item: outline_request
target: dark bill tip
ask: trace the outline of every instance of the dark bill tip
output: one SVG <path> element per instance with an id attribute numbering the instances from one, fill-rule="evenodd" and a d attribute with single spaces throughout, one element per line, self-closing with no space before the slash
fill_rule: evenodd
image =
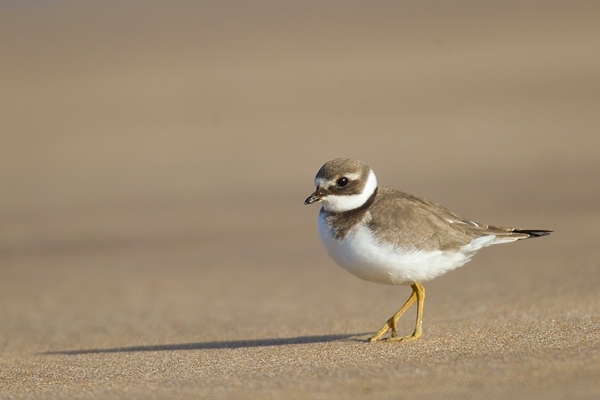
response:
<path id="1" fill-rule="evenodd" d="M 321 196 L 315 191 L 315 192 L 305 200 L 304 204 L 307 205 L 314 204 L 312 203 L 317 202 L 321 200 Z"/>

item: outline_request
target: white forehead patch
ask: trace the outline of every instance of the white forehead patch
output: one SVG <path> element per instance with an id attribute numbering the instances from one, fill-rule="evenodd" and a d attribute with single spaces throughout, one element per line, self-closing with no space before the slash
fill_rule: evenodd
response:
<path id="1" fill-rule="evenodd" d="M 361 207 L 371 196 L 377 188 L 377 180 L 373 171 L 371 170 L 365 186 L 361 193 L 352 195 L 331 195 L 325 196 L 322 200 L 324 210 L 331 212 L 342 212 L 352 210 Z M 355 174 L 347 174 L 346 177 L 350 178 L 350 175 L 357 175 Z"/>
<path id="2" fill-rule="evenodd" d="M 335 183 L 329 182 L 323 178 L 319 177 L 320 178 L 315 178 L 315 179 L 314 183 L 316 187 L 326 188 L 330 186 Z"/>

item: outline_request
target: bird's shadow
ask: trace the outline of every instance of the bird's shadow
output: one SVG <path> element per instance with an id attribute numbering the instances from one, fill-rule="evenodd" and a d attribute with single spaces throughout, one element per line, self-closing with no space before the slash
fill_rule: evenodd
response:
<path id="1" fill-rule="evenodd" d="M 366 340 L 358 338 L 368 333 L 358 333 L 354 334 L 323 335 L 317 336 L 303 336 L 287 338 L 278 338 L 249 340 L 217 341 L 176 344 L 169 344 L 142 346 L 136 346 L 109 348 L 81 349 L 75 350 L 62 350 L 42 352 L 37 354 L 44 355 L 77 355 L 88 354 L 111 353 L 143 352 L 162 351 L 198 350 L 217 349 L 232 349 L 289 345 L 319 343 L 324 343 L 336 341 L 350 341 L 363 342 Z"/>

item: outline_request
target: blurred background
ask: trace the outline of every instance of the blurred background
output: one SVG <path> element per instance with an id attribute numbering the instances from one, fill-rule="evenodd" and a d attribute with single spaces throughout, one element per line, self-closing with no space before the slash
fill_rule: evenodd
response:
<path id="1" fill-rule="evenodd" d="M 225 201 L 268 208 L 300 205 L 312 186 L 312 178 L 322 163 L 337 156 L 361 158 L 379 172 L 381 182 L 460 208 L 461 203 L 473 202 L 462 213 L 500 196 L 499 205 L 510 209 L 557 208 L 597 205 L 600 140 L 600 32 L 597 2 L 474 2 L 244 1 L 2 1 L 0 14 L 1 88 L 0 99 L 2 252 L 46 244 L 59 247 L 66 241 L 106 239 L 97 223 L 82 224 L 81 231 L 66 232 L 60 213 L 86 218 L 102 209 L 127 214 L 149 207 L 165 209 L 220 207 Z M 47 221 L 56 231 L 46 238 L 40 231 Z"/>
<path id="2" fill-rule="evenodd" d="M 556 230 L 556 234 L 528 246 L 532 258 L 556 248 L 554 257 L 570 267 L 550 277 L 531 265 L 532 278 L 516 285 L 533 285 L 544 277 L 557 282 L 577 277 L 564 291 L 581 284 L 596 287 L 597 254 L 585 253 L 597 245 L 593 234 L 600 215 L 600 4 L 596 1 L 301 1 L 31 1 L 0 1 L 0 270 L 4 321 L 15 321 L 11 329 L 57 340 L 56 329 L 78 336 L 86 323 L 101 331 L 96 338 L 88 331 L 86 339 L 101 341 L 108 335 L 131 318 L 159 330 L 161 339 L 185 332 L 194 312 L 215 323 L 237 308 L 258 310 L 274 319 L 285 304 L 298 315 L 307 289 L 324 296 L 335 283 L 357 289 L 366 285 L 333 266 L 319 243 L 316 226 L 317 207 L 303 207 L 303 200 L 313 191 L 313 177 L 323 162 L 336 157 L 361 158 L 375 170 L 381 183 L 434 200 L 470 219 L 492 224 Z M 439 284 L 444 285 L 472 276 L 475 282 L 502 279 L 504 275 L 473 268 Z M 377 301 L 397 295 L 392 289 L 364 286 Z M 503 248 L 484 260 L 515 261 L 514 253 Z M 265 316 L 264 324 L 245 337 L 275 336 Z M 519 264 L 502 290 L 510 291 L 523 265 Z M 227 320 L 229 328 L 250 330 Z M 379 324 L 387 312 L 367 322 Z M 352 293 L 340 286 L 349 303 Z M 312 333 L 331 332 L 322 327 Z"/>
<path id="3" fill-rule="evenodd" d="M 428 283 L 424 347 L 412 361 L 431 378 L 463 368 L 444 364 L 445 356 L 429 359 L 440 371 L 419 363 L 425 352 L 460 346 L 466 333 L 488 332 L 475 354 L 489 354 L 504 345 L 516 354 L 510 386 L 505 374 L 481 375 L 482 368 L 466 366 L 467 376 L 485 386 L 496 380 L 498 391 L 519 388 L 513 382 L 537 376 L 547 392 L 560 385 L 569 396 L 597 381 L 597 354 L 580 343 L 597 341 L 600 294 L 598 234 L 600 211 L 600 1 L 230 1 L 0 0 L 0 356 L 8 398 L 26 390 L 74 389 L 54 397 L 71 397 L 82 384 L 101 391 L 107 381 L 144 392 L 152 382 L 177 382 L 187 370 L 194 388 L 213 383 L 230 361 L 229 346 L 239 346 L 240 340 L 310 337 L 323 341 L 375 331 L 400 305 L 409 290 L 364 283 L 334 265 L 320 244 L 316 224 L 318 206 L 305 207 L 302 202 L 313 190 L 313 177 L 324 162 L 337 157 L 361 158 L 376 171 L 379 182 L 435 201 L 467 218 L 484 223 L 556 231 L 550 237 L 486 250 L 467 266 Z M 534 363 L 518 354 L 550 344 L 563 349 L 575 342 L 581 352 Z M 124 365 L 118 353 L 136 346 L 159 345 L 161 350 L 178 350 L 216 344 L 212 352 L 138 352 Z M 286 381 L 291 375 L 288 352 L 307 347 L 272 346 L 267 350 L 284 354 L 268 382 Z M 231 367 L 226 378 L 245 376 L 264 359 L 263 349 L 240 349 L 259 356 Z M 85 357 L 34 356 L 42 351 L 117 349 L 115 354 Z M 379 375 L 399 386 L 415 384 L 410 375 L 385 377 L 404 369 L 381 367 Z M 360 350 L 356 366 L 397 359 L 386 355 L 371 359 Z M 443 375 L 442 390 L 468 387 Z M 531 336 L 528 342 L 502 341 L 516 332 Z M 177 357 L 177 369 L 160 369 L 165 357 Z M 334 361 L 330 370 L 355 368 L 325 352 Z M 111 359 L 128 368 L 124 376 L 113 372 Z M 321 365 L 302 353 L 295 356 L 306 366 Z M 372 347 L 373 352 L 403 351 L 401 347 Z M 363 344 L 340 344 L 342 354 Z M 359 369 L 340 376 L 357 377 L 369 370 Z M 410 330 L 411 316 L 402 329 Z"/>

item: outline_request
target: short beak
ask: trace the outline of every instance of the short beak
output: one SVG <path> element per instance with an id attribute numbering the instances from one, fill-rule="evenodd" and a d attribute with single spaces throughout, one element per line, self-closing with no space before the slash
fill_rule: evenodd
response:
<path id="1" fill-rule="evenodd" d="M 304 203 L 305 205 L 309 205 L 315 202 L 317 202 L 321 201 L 323 197 L 322 192 L 320 188 L 316 188 L 318 189 L 306 199 Z"/>

